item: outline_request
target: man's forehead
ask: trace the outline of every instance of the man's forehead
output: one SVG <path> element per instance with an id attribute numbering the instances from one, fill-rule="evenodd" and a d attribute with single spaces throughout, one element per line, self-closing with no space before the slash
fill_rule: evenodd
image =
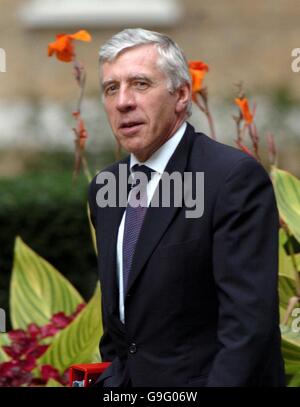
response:
<path id="1" fill-rule="evenodd" d="M 148 59 L 151 55 L 152 57 L 157 58 L 158 57 L 158 53 L 157 48 L 155 44 L 142 44 L 134 46 L 126 48 L 125 48 L 120 52 L 118 54 L 114 59 L 115 62 L 119 59 L 128 57 L 134 57 L 141 58 L 148 57 Z"/>
<path id="2" fill-rule="evenodd" d="M 150 77 L 156 74 L 163 74 L 157 63 L 159 55 L 154 45 L 149 44 L 127 49 L 126 49 L 113 60 L 104 62 L 102 66 L 102 79 L 106 81 L 111 78 L 118 77 L 134 78 L 135 77 Z"/>

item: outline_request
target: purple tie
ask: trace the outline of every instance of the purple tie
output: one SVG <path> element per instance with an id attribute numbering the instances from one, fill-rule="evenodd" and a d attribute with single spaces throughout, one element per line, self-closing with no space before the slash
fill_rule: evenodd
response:
<path id="1" fill-rule="evenodd" d="M 135 164 L 132 169 L 133 173 L 133 181 L 131 194 L 130 194 L 126 210 L 123 240 L 123 278 L 124 296 L 126 292 L 128 279 L 132 263 L 133 256 L 137 242 L 147 208 L 147 184 L 142 182 L 141 189 L 141 193 L 133 194 L 134 188 L 138 186 L 140 180 L 136 176 L 137 172 L 144 173 L 149 181 L 151 177 L 151 169 L 144 165 Z"/>

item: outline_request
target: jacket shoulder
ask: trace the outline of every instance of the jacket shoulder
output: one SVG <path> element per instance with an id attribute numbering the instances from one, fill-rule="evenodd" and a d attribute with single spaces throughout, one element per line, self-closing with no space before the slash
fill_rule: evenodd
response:
<path id="1" fill-rule="evenodd" d="M 89 191 L 93 190 L 95 187 L 97 178 L 101 173 L 108 172 L 115 174 L 117 174 L 119 167 L 120 164 L 128 164 L 128 156 L 120 160 L 115 162 L 98 171 L 94 176 L 91 181 L 89 185 Z"/>
<path id="2" fill-rule="evenodd" d="M 203 171 L 208 171 L 217 175 L 220 180 L 226 179 L 229 174 L 233 172 L 235 168 L 237 169 L 241 167 L 247 167 L 258 170 L 259 172 L 267 174 L 267 173 L 263 166 L 253 157 L 237 148 L 212 139 L 203 133 L 199 132 L 194 132 L 193 137 L 194 137 L 194 141 L 190 159 L 191 163 Z"/>

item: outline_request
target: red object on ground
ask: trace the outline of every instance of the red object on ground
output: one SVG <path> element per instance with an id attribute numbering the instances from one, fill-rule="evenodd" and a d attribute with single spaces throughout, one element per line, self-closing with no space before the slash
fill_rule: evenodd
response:
<path id="1" fill-rule="evenodd" d="M 98 378 L 111 363 L 112 362 L 102 362 L 100 363 L 84 364 L 72 365 L 69 372 L 70 376 L 70 381 L 69 383 L 70 387 L 89 387 L 95 383 Z"/>

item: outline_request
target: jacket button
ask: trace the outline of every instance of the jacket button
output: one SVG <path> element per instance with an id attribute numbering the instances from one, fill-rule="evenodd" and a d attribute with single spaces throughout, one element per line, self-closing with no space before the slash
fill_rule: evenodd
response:
<path id="1" fill-rule="evenodd" d="M 135 354 L 137 351 L 137 347 L 135 343 L 131 343 L 128 349 L 130 354 Z"/>

